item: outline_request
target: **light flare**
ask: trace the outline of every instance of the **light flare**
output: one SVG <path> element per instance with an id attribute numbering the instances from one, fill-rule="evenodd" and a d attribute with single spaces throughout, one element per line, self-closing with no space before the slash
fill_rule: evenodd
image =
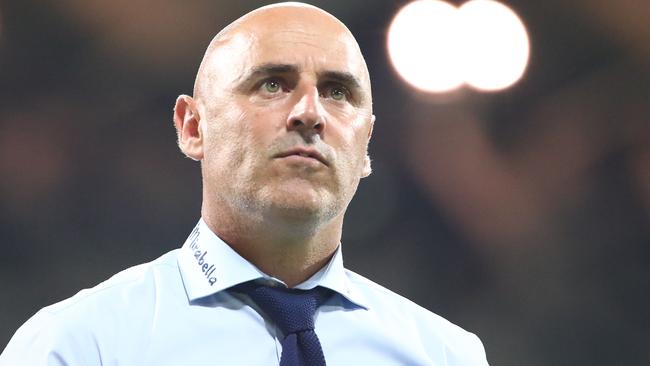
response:
<path id="1" fill-rule="evenodd" d="M 530 48 L 528 34 L 522 21 L 512 9 L 503 4 L 493 0 L 472 0 L 458 7 L 440 0 L 418 0 L 408 4 L 398 11 L 390 25 L 387 40 L 387 47 L 390 59 L 396 71 L 407 83 L 420 90 L 437 93 L 448 92 L 458 88 L 465 84 L 481 91 L 492 91 L 501 90 L 512 85 L 522 77 L 528 64 Z"/>

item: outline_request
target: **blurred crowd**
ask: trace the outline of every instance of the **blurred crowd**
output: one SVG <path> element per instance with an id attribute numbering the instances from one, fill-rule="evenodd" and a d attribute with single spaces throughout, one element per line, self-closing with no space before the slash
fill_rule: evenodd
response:
<path id="1" fill-rule="evenodd" d="M 403 1 L 311 1 L 342 19 L 357 37 L 370 68 L 377 119 L 370 148 L 374 173 L 362 182 L 345 220 L 343 243 L 346 265 L 479 335 L 492 365 L 650 365 L 650 47 L 650 7 L 645 1 L 523 0 L 507 2 L 522 16 L 531 36 L 531 62 L 523 80 L 507 91 L 487 94 L 466 90 L 442 97 L 413 91 L 395 75 L 386 56 L 384 32 Z M 19 325 L 37 310 L 95 284 L 123 268 L 150 260 L 180 245 L 200 216 L 200 166 L 179 153 L 171 118 L 175 96 L 192 91 L 194 77 L 205 47 L 214 33 L 236 17 L 266 2 L 202 0 L 187 2 L 174 0 L 0 0 L 0 341 L 1 350 Z"/>

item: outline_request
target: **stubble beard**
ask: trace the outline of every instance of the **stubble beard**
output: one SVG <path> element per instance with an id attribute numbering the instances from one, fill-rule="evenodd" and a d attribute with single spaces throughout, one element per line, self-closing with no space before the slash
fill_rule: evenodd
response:
<path id="1" fill-rule="evenodd" d="M 268 162 L 253 154 L 236 154 L 243 158 L 236 160 L 232 158 L 226 166 L 216 167 L 203 173 L 212 175 L 203 183 L 212 182 L 205 193 L 213 203 L 213 210 L 226 211 L 228 216 L 243 230 L 261 229 L 290 232 L 298 236 L 312 235 L 339 216 L 345 211 L 358 185 L 358 181 L 342 173 L 354 170 L 348 165 L 353 162 L 341 162 L 327 169 L 336 169 L 328 179 L 319 181 L 315 176 L 297 174 L 293 176 L 286 176 L 284 172 L 272 173 Z"/>
<path id="2" fill-rule="evenodd" d="M 247 186 L 251 188 L 233 199 L 232 204 L 237 206 L 249 216 L 252 220 L 262 224 L 270 224 L 279 229 L 286 227 L 293 231 L 306 233 L 315 231 L 324 224 L 330 221 L 341 212 L 341 202 L 338 193 L 324 187 L 305 187 L 309 182 L 302 182 L 297 185 L 292 185 L 291 179 L 286 181 L 274 182 L 276 184 L 259 184 L 251 183 Z"/>

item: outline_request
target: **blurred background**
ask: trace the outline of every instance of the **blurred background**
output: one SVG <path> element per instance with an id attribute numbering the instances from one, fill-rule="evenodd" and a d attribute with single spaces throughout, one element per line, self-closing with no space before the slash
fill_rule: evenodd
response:
<path id="1" fill-rule="evenodd" d="M 392 18 L 407 1 L 310 1 L 342 19 L 357 37 L 370 68 L 377 119 L 370 149 L 375 173 L 363 181 L 346 217 L 343 242 L 347 266 L 479 335 L 492 365 L 650 365 L 650 3 L 646 0 L 524 0 L 504 2 L 519 14 L 530 34 L 530 61 L 522 80 L 504 91 L 485 93 L 466 88 L 437 96 L 412 89 L 396 74 L 387 56 L 386 33 Z M 171 111 L 177 94 L 192 92 L 194 77 L 207 43 L 218 30 L 244 13 L 268 2 L 200 0 L 0 0 L 0 350 L 24 321 L 42 307 L 75 294 L 81 288 L 92 286 L 125 268 L 154 258 L 181 245 L 200 215 L 200 174 L 198 164 L 183 157 L 176 147 Z"/>

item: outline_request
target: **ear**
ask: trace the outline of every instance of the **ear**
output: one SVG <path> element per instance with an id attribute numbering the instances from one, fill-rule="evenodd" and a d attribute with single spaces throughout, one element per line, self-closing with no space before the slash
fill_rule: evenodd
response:
<path id="1" fill-rule="evenodd" d="M 361 177 L 364 178 L 370 175 L 372 171 L 370 158 L 367 152 L 367 147 L 366 150 L 366 154 L 364 158 L 364 164 Z M 377 117 L 373 114 L 371 117 L 370 123 L 370 127 L 368 133 L 367 139 L 367 143 L 369 143 L 370 139 L 371 139 L 374 126 L 374 123 Z"/>
<path id="2" fill-rule="evenodd" d="M 200 117 L 196 108 L 195 102 L 192 97 L 185 95 L 181 95 L 177 98 L 174 110 L 174 123 L 177 134 L 179 149 L 188 157 L 197 161 L 203 159 L 203 149 L 202 132 L 200 126 Z"/>

